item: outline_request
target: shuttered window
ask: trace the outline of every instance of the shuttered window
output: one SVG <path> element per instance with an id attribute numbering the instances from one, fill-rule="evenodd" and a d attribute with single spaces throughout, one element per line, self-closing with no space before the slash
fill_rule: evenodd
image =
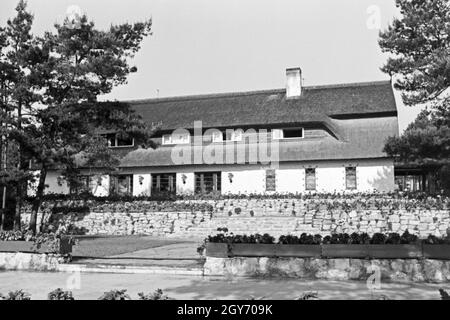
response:
<path id="1" fill-rule="evenodd" d="M 316 169 L 314 168 L 306 168 L 305 171 L 305 189 L 309 191 L 317 190 L 316 189 Z"/>
<path id="2" fill-rule="evenodd" d="M 345 171 L 346 189 L 349 190 L 354 190 L 357 188 L 356 167 L 347 167 L 346 166 Z"/>
<path id="3" fill-rule="evenodd" d="M 271 169 L 272 170 L 266 170 L 266 191 L 276 191 L 276 175 L 275 170 Z"/>
<path id="4" fill-rule="evenodd" d="M 221 172 L 199 172 L 195 174 L 195 193 L 200 194 L 216 193 L 221 191 Z"/>

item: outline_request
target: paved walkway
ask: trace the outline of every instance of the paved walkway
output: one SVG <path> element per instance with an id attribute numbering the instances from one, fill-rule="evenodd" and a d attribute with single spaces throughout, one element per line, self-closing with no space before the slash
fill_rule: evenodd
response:
<path id="1" fill-rule="evenodd" d="M 106 291 L 114 289 L 126 289 L 132 298 L 136 298 L 138 292 L 148 293 L 160 288 L 171 298 L 180 299 L 237 299 L 246 300 L 252 297 L 271 299 L 294 299 L 308 291 L 317 291 L 319 299 L 376 299 L 383 295 L 391 299 L 440 299 L 438 289 L 443 285 L 429 284 L 382 284 L 381 290 L 374 292 L 369 291 L 364 282 L 314 281 L 306 281 L 291 279 L 249 279 L 245 278 L 229 279 L 192 276 L 157 275 L 147 274 L 104 274 L 84 273 L 78 274 L 65 273 L 11 272 L 0 271 L 0 293 L 6 293 L 12 290 L 22 289 L 30 293 L 34 299 L 46 299 L 47 293 L 57 288 L 68 289 L 66 284 L 78 286 L 78 288 L 72 289 L 75 299 L 96 299 Z M 444 286 L 445 289 L 450 289 L 450 285 Z"/>
<path id="2" fill-rule="evenodd" d="M 181 241 L 177 243 L 162 243 L 158 246 L 140 250 L 102 257 L 79 259 L 75 259 L 73 263 L 86 264 L 119 265 L 142 266 L 156 266 L 189 267 L 189 268 L 196 267 L 200 268 L 204 262 L 197 253 L 197 248 L 199 243 L 195 242 Z M 158 239 L 150 239 L 149 237 L 148 242 L 159 241 Z"/>

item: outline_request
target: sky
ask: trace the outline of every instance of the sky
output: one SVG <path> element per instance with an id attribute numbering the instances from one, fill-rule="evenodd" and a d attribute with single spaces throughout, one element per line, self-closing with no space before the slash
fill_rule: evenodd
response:
<path id="1" fill-rule="evenodd" d="M 389 80 L 389 76 L 381 72 L 380 68 L 386 60 L 387 54 L 381 52 L 377 42 L 380 29 L 385 29 L 398 13 L 394 0 L 28 0 L 29 7 L 35 18 L 33 33 L 39 34 L 52 29 L 55 22 L 62 22 L 69 7 L 78 7 L 100 28 L 106 28 L 111 24 L 130 23 L 152 18 L 153 24 L 153 35 L 144 40 L 141 50 L 131 62 L 138 67 L 138 72 L 130 76 L 127 84 L 116 88 L 102 99 L 134 99 L 283 88 L 285 84 L 285 68 L 302 67 L 304 86 L 385 80 Z M 399 113 L 399 125 L 401 132 L 417 115 L 419 108 L 404 107 L 397 92 L 396 97 Z M 14 15 L 15 0 L 0 0 L 0 25 L 5 25 L 8 18 Z"/>

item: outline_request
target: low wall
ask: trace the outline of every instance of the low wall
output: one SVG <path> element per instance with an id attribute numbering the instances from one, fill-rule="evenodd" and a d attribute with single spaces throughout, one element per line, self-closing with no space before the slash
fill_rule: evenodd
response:
<path id="1" fill-rule="evenodd" d="M 210 276 L 249 277 L 284 277 L 314 280 L 314 279 L 331 280 L 356 280 L 365 281 L 372 276 L 380 275 L 380 281 L 395 282 L 422 282 L 441 283 L 450 282 L 450 261 L 446 261 L 423 259 L 397 259 L 393 260 L 383 259 L 378 260 L 356 259 L 329 259 L 307 258 L 220 258 L 207 257 L 204 267 L 204 275 Z"/>
<path id="2" fill-rule="evenodd" d="M 65 262 L 65 258 L 59 255 L 53 254 L 44 254 L 26 253 L 16 252 L 10 253 L 4 252 L 0 252 L 0 270 L 22 270 L 45 271 L 57 271 L 60 264 Z"/>
<path id="3" fill-rule="evenodd" d="M 431 234 L 438 236 L 445 236 L 450 226 L 450 209 L 425 207 L 412 201 L 396 200 L 388 206 L 344 207 L 338 203 L 319 204 L 314 200 L 286 199 L 246 199 L 242 200 L 190 201 L 180 201 L 169 203 L 159 203 L 148 201 L 135 201 L 119 205 L 112 203 L 100 204 L 88 203 L 89 213 L 71 213 L 64 215 L 53 216 L 53 220 L 61 220 L 87 234 L 100 234 L 123 235 L 141 234 L 157 236 L 203 238 L 210 234 L 215 234 L 218 227 L 226 227 L 235 234 L 269 233 L 274 236 L 291 233 L 298 234 L 305 233 L 326 235 L 333 232 L 342 233 L 365 232 L 371 234 L 379 232 L 393 232 L 402 233 L 407 229 L 423 238 Z M 49 205 L 43 211 L 45 221 L 51 217 Z M 194 206 L 194 211 L 188 208 L 197 203 L 206 204 L 204 209 L 200 210 Z M 25 224 L 30 220 L 26 210 L 22 217 Z"/>

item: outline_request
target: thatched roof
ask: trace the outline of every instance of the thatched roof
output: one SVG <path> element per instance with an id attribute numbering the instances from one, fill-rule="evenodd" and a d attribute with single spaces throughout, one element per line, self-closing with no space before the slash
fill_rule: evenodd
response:
<path id="1" fill-rule="evenodd" d="M 129 101 L 135 110 L 146 120 L 150 123 L 161 123 L 161 130 L 173 130 L 179 128 L 192 128 L 194 121 L 202 120 L 204 128 L 229 128 L 243 126 L 251 126 L 296 123 L 301 123 L 311 121 L 326 121 L 328 117 L 338 117 L 354 115 L 365 115 L 375 113 L 397 113 L 392 87 L 389 81 L 307 87 L 304 88 L 303 93 L 300 99 L 286 99 L 286 90 L 282 89 L 248 92 L 178 97 Z"/>
<path id="2" fill-rule="evenodd" d="M 195 121 L 201 120 L 204 128 L 266 128 L 287 125 L 298 125 L 323 128 L 330 133 L 321 137 L 311 137 L 300 140 L 282 141 L 279 148 L 280 161 L 305 161 L 349 159 L 383 158 L 387 155 L 383 151 L 385 139 L 389 136 L 398 135 L 397 111 L 393 91 L 389 81 L 325 86 L 306 87 L 299 99 L 287 100 L 284 89 L 249 92 L 180 97 L 133 101 L 129 101 L 135 110 L 148 122 L 161 123 L 161 131 L 169 131 L 179 128 L 191 129 Z M 163 146 L 156 149 L 137 149 L 126 155 L 122 161 L 121 167 L 174 166 L 171 157 L 172 147 Z M 243 148 L 247 158 L 253 152 L 251 145 L 237 143 L 233 148 Z"/>

